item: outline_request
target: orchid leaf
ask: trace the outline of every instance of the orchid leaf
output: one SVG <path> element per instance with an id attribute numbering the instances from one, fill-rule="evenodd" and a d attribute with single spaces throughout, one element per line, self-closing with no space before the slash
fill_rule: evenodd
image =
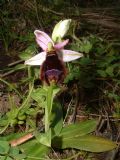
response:
<path id="1" fill-rule="evenodd" d="M 57 103 L 53 103 L 52 112 L 51 116 L 52 124 L 51 122 L 51 127 L 53 130 L 54 135 L 57 135 L 55 136 L 59 135 L 62 129 L 63 125 L 63 118 L 62 107 L 60 103 L 58 101 Z"/>
<path id="2" fill-rule="evenodd" d="M 71 124 L 63 128 L 60 135 L 58 136 L 67 137 L 75 137 L 73 136 L 77 137 L 85 135 L 94 131 L 96 127 L 97 123 L 95 120 L 88 120 L 83 122 L 72 124 Z"/>
<path id="3" fill-rule="evenodd" d="M 38 101 L 38 105 L 42 106 L 40 107 L 45 107 L 46 105 L 46 103 L 45 98 L 47 93 L 45 89 L 43 88 L 36 88 L 38 89 L 34 89 L 31 95 L 32 99 L 36 101 L 37 103 Z"/>
<path id="4" fill-rule="evenodd" d="M 87 151 L 94 152 L 99 152 L 108 151 L 113 149 L 117 146 L 116 145 L 115 143 L 111 141 L 100 137 L 89 135 L 87 134 L 94 131 L 96 126 L 96 121 L 94 120 L 90 120 L 83 122 L 69 125 L 63 128 L 60 135 L 53 138 L 52 144 L 54 147 L 63 149 L 68 148 L 74 148 Z M 101 146 L 103 147 L 100 147 Z"/>
<path id="5" fill-rule="evenodd" d="M 43 133 L 35 132 L 34 134 L 38 142 L 46 146 L 51 147 L 51 138 L 52 140 L 51 136 L 52 138 L 52 133 L 50 128 L 47 132 Z"/>
<path id="6" fill-rule="evenodd" d="M 27 142 L 19 146 L 19 147 L 22 151 L 23 152 L 25 153 L 27 158 L 25 159 L 28 160 L 37 160 L 38 158 L 42 158 L 46 155 L 48 154 L 49 150 L 50 149 L 46 146 L 39 143 L 36 139 L 31 139 L 33 140 L 30 140 Z"/>
<path id="7" fill-rule="evenodd" d="M 0 154 L 7 154 L 8 153 L 10 146 L 9 148 L 9 143 L 8 142 L 4 140 L 0 140 Z"/>
<path id="8" fill-rule="evenodd" d="M 54 141 L 55 147 L 63 149 L 68 148 L 74 148 L 86 151 L 93 152 L 102 152 L 111 150 L 117 147 L 117 145 L 113 142 L 104 138 L 99 137 L 90 135 L 80 136 L 76 137 L 75 134 L 73 137 L 69 137 L 65 136 L 56 138 L 54 138 Z"/>

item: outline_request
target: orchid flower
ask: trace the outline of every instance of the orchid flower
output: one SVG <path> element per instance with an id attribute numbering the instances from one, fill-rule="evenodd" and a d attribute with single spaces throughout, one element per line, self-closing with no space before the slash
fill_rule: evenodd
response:
<path id="1" fill-rule="evenodd" d="M 47 52 L 52 51 L 50 50 L 55 50 L 58 55 L 61 59 L 61 60 L 65 62 L 69 62 L 77 59 L 83 56 L 83 54 L 81 53 L 75 52 L 77 51 L 67 50 L 63 48 L 68 44 L 69 40 L 68 39 L 63 41 L 64 42 L 60 42 L 55 44 L 51 38 L 50 39 L 49 35 L 44 32 L 39 30 L 35 30 L 34 33 L 36 37 L 36 41 L 39 46 L 43 49 L 43 52 L 39 53 L 33 57 L 25 61 L 25 64 L 28 65 L 42 65 L 42 63 L 46 60 Z"/>
<path id="2" fill-rule="evenodd" d="M 67 32 L 68 31 L 71 20 L 72 19 L 67 19 L 62 21 L 61 21 L 55 25 L 54 30 L 53 28 L 52 38 L 48 37 L 50 36 L 44 32 L 39 30 L 35 30 L 34 32 L 36 39 L 37 44 L 42 48 L 43 52 L 39 53 L 26 61 L 25 62 L 26 65 L 41 65 L 40 79 L 44 82 L 46 82 L 49 86 L 52 82 L 53 83 L 57 84 L 63 82 L 67 72 L 66 73 L 66 68 L 63 62 L 69 62 L 77 59 L 83 56 L 83 54 L 75 51 L 63 49 L 68 44 L 69 40 L 67 39 L 63 41 L 61 41 L 64 36 Z"/>

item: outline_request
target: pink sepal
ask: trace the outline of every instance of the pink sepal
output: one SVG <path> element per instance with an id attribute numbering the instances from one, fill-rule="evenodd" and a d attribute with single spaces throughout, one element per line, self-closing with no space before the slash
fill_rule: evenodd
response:
<path id="1" fill-rule="evenodd" d="M 44 50 L 42 51 L 47 51 L 49 41 L 50 42 L 54 45 L 52 39 L 48 36 L 49 35 L 44 32 L 39 30 L 35 30 L 34 33 L 36 37 L 36 41 L 39 46 Z"/>

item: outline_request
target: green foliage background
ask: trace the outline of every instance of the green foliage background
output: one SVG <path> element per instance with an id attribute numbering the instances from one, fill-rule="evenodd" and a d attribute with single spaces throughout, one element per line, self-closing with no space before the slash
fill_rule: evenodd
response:
<path id="1" fill-rule="evenodd" d="M 55 24 L 62 19 L 71 18 L 73 22 L 70 30 L 66 37 L 70 39 L 69 47 L 67 48 L 84 53 L 84 57 L 79 60 L 75 61 L 66 65 L 68 72 L 68 74 L 64 82 L 64 85 L 67 91 L 62 94 L 59 98 L 63 103 L 65 109 L 69 106 L 67 105 L 73 97 L 75 103 L 76 99 L 75 96 L 77 91 L 79 104 L 82 104 L 83 108 L 78 107 L 78 110 L 83 111 L 83 115 L 89 115 L 93 114 L 96 116 L 101 114 L 110 116 L 114 119 L 116 128 L 119 128 L 120 108 L 120 39 L 119 35 L 120 29 L 120 1 L 106 0 L 103 1 L 99 0 L 91 2 L 92 1 L 76 0 L 78 1 L 68 0 L 1 0 L 0 3 L 0 74 L 1 88 L 0 95 L 9 94 L 8 98 L 12 109 L 4 116 L 5 113 L 1 113 L 1 123 L 0 125 L 2 134 L 6 134 L 6 128 L 9 126 L 15 130 L 17 125 L 21 125 L 30 126 L 28 130 L 32 130 L 35 125 L 35 119 L 37 114 L 43 114 L 42 108 L 40 111 L 41 104 L 44 108 L 44 90 L 42 90 L 40 98 L 38 95 L 40 89 L 32 90 L 33 80 L 35 83 L 35 87 L 40 86 L 39 75 L 39 68 L 28 68 L 23 64 L 25 60 L 35 54 L 40 49 L 36 44 L 33 33 L 35 29 L 43 30 L 50 35 Z M 18 113 L 18 106 L 15 105 L 13 93 L 15 93 L 19 96 L 22 103 L 22 110 Z M 9 66 L 7 65 L 18 60 L 22 60 L 20 64 Z M 17 148 L 14 152 L 20 158 L 25 155 L 19 155 Z M 9 147 L 6 141 L 6 147 L 5 149 Z M 13 73 L 5 76 L 8 72 Z M 30 71 L 28 74 L 28 78 L 27 76 L 28 69 Z M 9 154 L 13 154 L 12 150 Z M 1 86 L 5 84 L 5 87 Z M 32 102 L 30 96 L 34 102 Z M 39 103 L 39 105 L 35 103 Z"/>

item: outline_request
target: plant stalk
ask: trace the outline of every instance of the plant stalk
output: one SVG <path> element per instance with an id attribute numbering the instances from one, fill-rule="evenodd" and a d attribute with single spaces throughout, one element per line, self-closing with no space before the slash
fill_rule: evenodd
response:
<path id="1" fill-rule="evenodd" d="M 47 104 L 45 108 L 45 132 L 47 132 L 48 131 L 50 127 L 51 115 L 53 100 L 53 86 L 52 83 L 49 87 L 48 85 L 47 96 Z"/>

